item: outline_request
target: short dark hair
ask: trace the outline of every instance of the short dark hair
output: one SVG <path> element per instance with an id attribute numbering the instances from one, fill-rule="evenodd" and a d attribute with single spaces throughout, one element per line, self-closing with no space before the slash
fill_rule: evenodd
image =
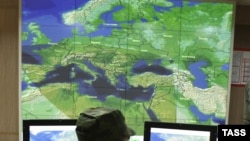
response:
<path id="1" fill-rule="evenodd" d="M 76 133 L 79 141 L 121 141 L 125 138 L 129 138 L 130 136 L 135 134 L 135 132 L 130 128 L 126 125 L 124 116 L 123 115 L 120 110 L 111 108 L 103 107 L 96 107 L 94 108 L 90 108 L 80 114 L 76 124 Z"/>

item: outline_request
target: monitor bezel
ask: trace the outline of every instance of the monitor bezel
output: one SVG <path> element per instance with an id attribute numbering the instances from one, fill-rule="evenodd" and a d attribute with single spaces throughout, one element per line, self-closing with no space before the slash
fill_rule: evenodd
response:
<path id="1" fill-rule="evenodd" d="M 150 141 L 150 134 L 151 128 L 155 128 L 172 129 L 186 130 L 199 131 L 208 131 L 210 134 L 210 141 L 216 141 L 217 137 L 217 126 L 215 125 L 205 125 L 197 124 L 179 123 L 163 122 L 145 121 L 144 124 L 144 141 Z"/>
<path id="2" fill-rule="evenodd" d="M 63 126 L 74 125 L 72 126 L 76 125 L 76 121 L 78 120 L 74 119 L 31 119 L 29 120 L 23 120 L 23 138 L 22 136 L 23 141 L 30 141 L 30 127 L 33 126 Z"/>

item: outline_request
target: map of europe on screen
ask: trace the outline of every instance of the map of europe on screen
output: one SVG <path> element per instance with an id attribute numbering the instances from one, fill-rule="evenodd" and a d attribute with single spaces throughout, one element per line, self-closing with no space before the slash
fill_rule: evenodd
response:
<path id="1" fill-rule="evenodd" d="M 229 90 L 231 48 L 232 44 L 232 34 L 234 7 L 233 3 L 196 2 L 177 0 L 46 0 L 40 1 L 22 0 L 22 51 L 21 80 L 22 88 L 21 97 L 22 119 L 58 119 L 77 118 L 80 112 L 89 107 L 106 106 L 120 109 L 124 113 L 127 124 L 139 134 L 143 134 L 144 121 L 158 121 L 205 124 L 213 125 L 225 123 L 227 114 L 227 102 Z"/>

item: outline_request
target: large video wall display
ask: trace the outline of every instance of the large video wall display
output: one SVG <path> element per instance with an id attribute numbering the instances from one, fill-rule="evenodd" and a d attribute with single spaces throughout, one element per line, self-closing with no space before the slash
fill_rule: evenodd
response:
<path id="1" fill-rule="evenodd" d="M 22 0 L 22 55 L 21 76 L 22 91 L 21 95 L 22 119 L 77 119 L 80 112 L 89 107 L 104 106 L 118 108 L 124 113 L 127 123 L 139 134 L 143 134 L 144 121 L 159 121 L 215 125 L 226 122 L 227 110 L 227 98 L 229 94 L 230 62 L 233 30 L 234 4 L 222 2 L 196 2 L 177 0 L 45 0 L 41 1 L 27 0 Z"/>

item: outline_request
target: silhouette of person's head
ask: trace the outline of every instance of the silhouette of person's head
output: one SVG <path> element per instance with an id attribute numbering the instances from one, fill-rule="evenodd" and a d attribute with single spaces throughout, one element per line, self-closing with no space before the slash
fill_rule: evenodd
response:
<path id="1" fill-rule="evenodd" d="M 82 112 L 79 117 L 76 124 L 76 133 L 79 141 L 124 141 L 128 140 L 130 136 L 135 135 L 135 132 L 130 128 L 126 125 L 124 116 L 123 115 L 120 110 L 104 107 L 97 107 L 93 108 L 90 108 Z"/>

